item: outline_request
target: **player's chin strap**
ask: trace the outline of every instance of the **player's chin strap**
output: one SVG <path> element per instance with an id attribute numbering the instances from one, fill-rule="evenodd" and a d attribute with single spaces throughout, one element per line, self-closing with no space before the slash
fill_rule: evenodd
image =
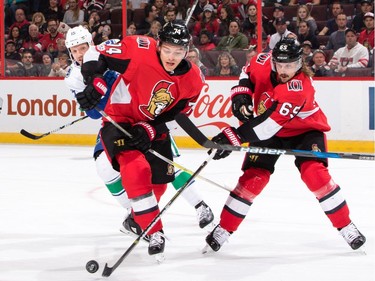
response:
<path id="1" fill-rule="evenodd" d="M 194 172 L 175 162 L 169 159 L 152 149 L 149 149 L 146 151 L 154 155 L 160 159 L 171 165 L 192 175 Z M 95 109 L 107 120 L 113 124 L 113 125 L 131 139 L 132 135 L 122 127 L 107 114 L 102 110 L 100 108 L 96 107 Z M 209 179 L 199 175 L 196 177 L 211 184 L 227 191 L 232 191 L 232 189 L 231 188 L 224 185 L 219 184 Z"/>

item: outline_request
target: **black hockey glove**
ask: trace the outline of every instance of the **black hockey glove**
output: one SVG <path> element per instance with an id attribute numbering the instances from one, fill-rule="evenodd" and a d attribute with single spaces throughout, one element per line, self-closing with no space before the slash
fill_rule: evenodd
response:
<path id="1" fill-rule="evenodd" d="M 127 145 L 143 152 L 145 152 L 151 147 L 151 143 L 154 139 L 156 135 L 156 131 L 155 128 L 148 123 L 146 122 L 137 122 L 129 131 L 129 132 L 132 136 L 133 137 L 129 138 L 126 139 L 126 143 Z"/>
<path id="2" fill-rule="evenodd" d="M 242 140 L 236 128 L 232 127 L 227 127 L 220 133 L 216 136 L 212 138 L 212 141 L 218 144 L 228 144 L 237 146 L 241 146 Z M 224 158 L 225 158 L 230 155 L 232 151 L 226 150 L 217 150 L 215 155 L 212 159 L 217 160 Z"/>
<path id="3" fill-rule="evenodd" d="M 246 87 L 240 86 L 236 86 L 231 89 L 232 111 L 233 115 L 239 120 L 244 123 L 245 122 L 249 120 L 253 115 L 253 109 L 252 96 L 251 98 L 252 93 L 250 89 Z"/>
<path id="4" fill-rule="evenodd" d="M 98 76 L 94 76 L 92 80 L 89 82 L 84 90 L 76 95 L 77 102 L 79 103 L 81 109 L 85 111 L 95 108 L 107 91 L 107 85 L 105 81 L 103 76 L 99 75 Z"/>

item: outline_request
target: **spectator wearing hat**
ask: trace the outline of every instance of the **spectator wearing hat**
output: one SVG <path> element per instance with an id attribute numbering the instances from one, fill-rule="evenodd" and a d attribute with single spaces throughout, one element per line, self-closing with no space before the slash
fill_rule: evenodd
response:
<path id="1" fill-rule="evenodd" d="M 193 12 L 192 17 L 192 21 L 196 22 L 202 19 L 204 12 L 204 8 L 207 4 L 211 4 L 215 8 L 217 7 L 216 3 L 212 3 L 208 0 L 198 0 L 198 2 Z"/>
<path id="2" fill-rule="evenodd" d="M 197 46 L 197 47 L 201 52 L 204 51 L 208 51 L 213 50 L 217 47 L 216 46 L 213 42 L 213 35 L 210 31 L 206 30 L 202 30 L 199 35 L 199 42 Z"/>
<path id="3" fill-rule="evenodd" d="M 347 29 L 345 32 L 345 36 L 346 44 L 344 47 L 340 48 L 334 53 L 332 58 L 329 63 L 330 68 L 339 73 L 344 73 L 347 68 L 362 68 L 367 67 L 369 59 L 369 54 L 367 48 L 361 44 L 357 42 L 357 37 L 355 29 Z"/>
<path id="4" fill-rule="evenodd" d="M 229 25 L 229 35 L 227 36 L 222 37 L 218 44 L 216 48 L 216 50 L 225 50 L 230 52 L 233 50 L 242 50 L 248 47 L 249 43 L 248 39 L 244 34 L 240 32 L 240 26 L 239 24 L 236 20 L 232 20 Z"/>
<path id="5" fill-rule="evenodd" d="M 351 27 L 358 33 L 359 33 L 365 28 L 364 19 L 364 15 L 369 12 L 373 12 L 373 0 L 363 0 L 359 3 L 361 3 L 360 10 L 361 8 L 361 12 L 359 14 L 355 15 L 354 20 L 353 18 L 352 23 Z"/>
<path id="6" fill-rule="evenodd" d="M 332 76 L 332 72 L 326 61 L 326 55 L 323 50 L 318 49 L 313 52 L 313 53 L 311 61 L 312 61 L 312 65 L 310 68 L 313 72 L 315 77 L 319 77 Z"/>
<path id="7" fill-rule="evenodd" d="M 275 20 L 276 28 L 276 33 L 272 34 L 270 38 L 269 47 L 272 50 L 276 44 L 278 42 L 285 37 L 290 33 L 291 33 L 287 28 L 287 23 L 285 18 L 278 18 Z"/>
<path id="8" fill-rule="evenodd" d="M 342 47 L 344 47 L 346 43 L 345 38 L 345 32 L 348 28 L 347 27 L 347 17 L 343 12 L 336 17 L 336 21 L 338 28 L 338 30 L 332 33 L 329 37 L 327 45 L 326 44 L 325 49 L 335 51 Z"/>
<path id="9" fill-rule="evenodd" d="M 276 33 L 276 23 L 277 19 L 282 18 L 284 18 L 284 14 L 285 14 L 283 6 L 277 5 L 279 6 L 275 6 L 273 9 L 272 19 L 270 19 L 266 27 L 264 27 L 264 30 L 268 36 L 269 35 Z"/>
<path id="10" fill-rule="evenodd" d="M 365 28 L 360 34 L 358 40 L 358 42 L 365 46 L 369 51 L 373 49 L 374 47 L 374 14 L 370 12 L 366 13 L 364 16 L 363 22 L 364 21 Z"/>
<path id="11" fill-rule="evenodd" d="M 193 34 L 194 36 L 198 36 L 200 32 L 200 31 L 205 29 L 209 31 L 215 36 L 217 36 L 219 28 L 219 22 L 216 16 L 213 5 L 209 4 L 207 4 L 203 9 L 203 14 L 201 20 L 197 21 L 194 26 L 193 30 Z"/>
<path id="12" fill-rule="evenodd" d="M 312 50 L 312 43 L 309 41 L 305 41 L 301 44 L 302 50 L 302 58 L 306 65 L 310 65 L 310 61 L 311 61 L 313 55 Z"/>
<path id="13" fill-rule="evenodd" d="M 301 21 L 298 26 L 297 39 L 300 42 L 309 41 L 312 45 L 312 49 L 316 49 L 319 48 L 319 43 L 317 37 L 316 39 L 316 35 L 311 32 L 308 23 L 305 21 Z"/>
<path id="14" fill-rule="evenodd" d="M 17 63 L 21 61 L 21 56 L 16 50 L 16 43 L 12 40 L 8 40 L 5 45 L 5 71 L 7 75 L 9 75 L 13 69 L 17 68 Z"/>

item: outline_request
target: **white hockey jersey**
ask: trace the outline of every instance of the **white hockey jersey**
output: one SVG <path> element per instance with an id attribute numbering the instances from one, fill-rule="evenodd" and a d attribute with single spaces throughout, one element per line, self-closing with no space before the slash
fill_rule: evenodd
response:
<path id="1" fill-rule="evenodd" d="M 342 67 L 355 68 L 362 68 L 367 66 L 368 64 L 369 58 L 369 54 L 367 48 L 362 45 L 363 44 L 357 43 L 353 48 L 349 49 L 348 50 L 347 46 L 340 48 L 335 52 L 332 58 L 329 63 L 331 66 L 331 64 L 335 64 Z"/>

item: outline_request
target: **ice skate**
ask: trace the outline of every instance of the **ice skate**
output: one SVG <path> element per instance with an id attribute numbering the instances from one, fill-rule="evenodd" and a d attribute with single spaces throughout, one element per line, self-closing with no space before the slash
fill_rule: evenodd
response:
<path id="1" fill-rule="evenodd" d="M 162 263 L 164 260 L 165 259 L 164 254 L 165 242 L 165 238 L 163 233 L 162 230 L 149 235 L 150 239 L 148 250 L 149 255 L 153 255 L 158 263 Z"/>
<path id="2" fill-rule="evenodd" d="M 366 241 L 366 239 L 364 235 L 359 231 L 355 225 L 351 222 L 345 227 L 339 230 L 340 233 L 352 249 L 355 250 L 359 249 Z"/>
<path id="3" fill-rule="evenodd" d="M 214 219 L 214 215 L 212 211 L 208 205 L 203 201 L 202 201 L 196 206 L 195 206 L 198 220 L 200 228 L 204 228 L 212 223 Z"/>
<path id="4" fill-rule="evenodd" d="M 137 237 L 142 234 L 142 230 L 141 228 L 135 221 L 132 214 L 129 214 L 129 216 L 125 218 L 125 219 L 120 230 L 122 232 L 125 234 L 135 236 L 133 237 Z M 147 236 L 143 237 L 143 240 L 148 243 L 150 240 L 149 241 L 149 236 L 145 235 Z"/>
<path id="5" fill-rule="evenodd" d="M 206 238 L 207 245 L 205 247 L 202 251 L 203 254 L 207 253 L 211 249 L 216 252 L 220 249 L 222 245 L 226 242 L 231 234 L 231 233 L 224 229 L 219 225 L 217 225 L 214 229 Z"/>

